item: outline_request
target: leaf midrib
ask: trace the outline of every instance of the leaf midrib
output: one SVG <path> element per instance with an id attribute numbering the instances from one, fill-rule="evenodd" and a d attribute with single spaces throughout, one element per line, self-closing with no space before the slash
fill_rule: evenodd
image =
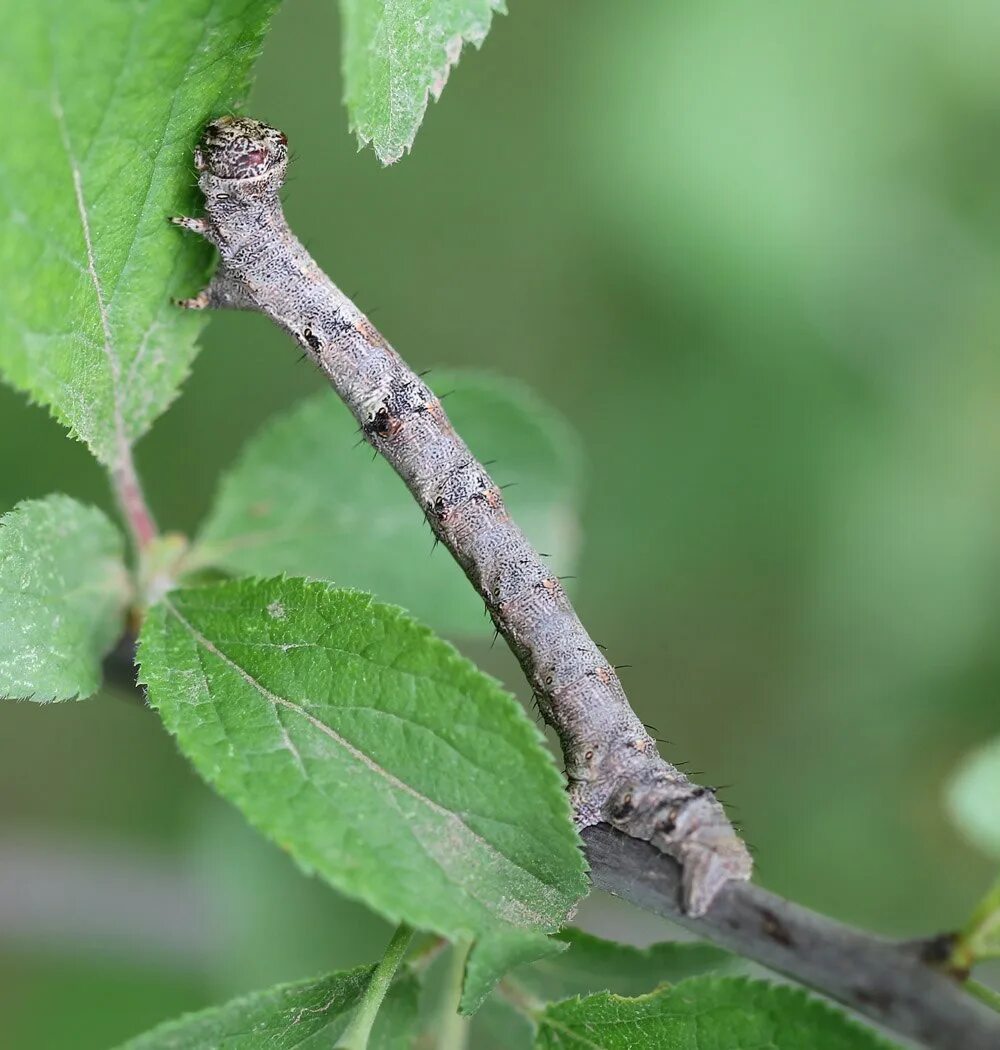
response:
<path id="1" fill-rule="evenodd" d="M 103 343 L 96 340 L 107 360 L 111 385 L 111 404 L 115 461 L 108 465 L 113 468 L 128 460 L 132 443 L 125 415 L 125 407 L 135 375 L 135 358 L 127 374 L 123 375 L 123 362 L 116 349 L 111 319 L 123 278 L 128 271 L 140 232 L 146 222 L 150 196 L 158 175 L 160 158 L 174 120 L 180 88 L 191 75 L 193 65 L 204 44 L 213 22 L 211 16 L 217 0 L 208 0 L 202 17 L 200 33 L 185 63 L 182 75 L 171 91 L 169 110 L 153 153 L 150 170 L 137 220 L 132 230 L 126 255 L 114 281 L 110 296 L 106 295 L 98 269 L 84 187 L 84 172 L 73 147 L 68 124 L 62 105 L 54 20 L 50 42 L 52 75 L 51 109 L 69 165 L 74 187 L 75 200 L 86 249 L 88 272 L 93 288 L 103 334 Z M 111 98 L 121 81 L 133 55 L 137 28 L 148 13 L 149 4 L 132 7 L 132 20 L 121 66 L 116 73 Z M 88 164 L 105 126 L 110 105 L 106 105 L 100 121 L 84 157 L 84 164 Z M 164 313 L 162 309 L 155 311 L 140 343 L 143 347 Z"/>
<path id="2" fill-rule="evenodd" d="M 120 391 L 121 364 L 117 357 L 101 280 L 96 267 L 96 261 L 83 186 L 82 173 L 73 148 L 61 100 L 58 73 L 55 58 L 56 50 L 53 42 L 51 109 L 69 165 L 73 184 L 75 201 L 82 229 L 87 259 L 87 269 L 93 286 L 103 334 L 102 350 L 108 363 L 112 390 L 112 411 L 116 464 L 123 462 L 128 456 L 128 444 L 125 432 Z"/>

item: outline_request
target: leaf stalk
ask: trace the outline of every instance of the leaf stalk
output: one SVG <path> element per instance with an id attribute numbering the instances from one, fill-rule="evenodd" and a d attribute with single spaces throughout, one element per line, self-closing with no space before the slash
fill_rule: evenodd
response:
<path id="1" fill-rule="evenodd" d="M 366 1050 L 377 1015 L 414 934 L 413 928 L 401 923 L 394 933 L 381 960 L 373 973 L 366 990 L 349 1025 L 335 1046 L 335 1050 Z"/>
<path id="2" fill-rule="evenodd" d="M 137 555 L 141 555 L 155 540 L 158 534 L 158 530 L 155 520 L 147 503 L 135 463 L 131 448 L 126 446 L 117 464 L 110 472 L 111 483 L 124 520 L 132 540 Z"/>

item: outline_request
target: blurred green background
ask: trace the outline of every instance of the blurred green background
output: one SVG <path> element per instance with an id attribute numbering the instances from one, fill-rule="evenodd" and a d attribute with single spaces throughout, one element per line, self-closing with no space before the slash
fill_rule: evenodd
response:
<path id="1" fill-rule="evenodd" d="M 1000 7 L 995 2 L 773 3 L 514 3 L 479 53 L 468 52 L 418 136 L 414 154 L 387 171 L 354 146 L 339 99 L 339 29 L 332 0 L 296 0 L 279 13 L 248 109 L 287 131 L 297 154 L 287 193 L 289 219 L 316 255 L 414 365 L 485 366 L 529 381 L 578 426 L 590 462 L 578 596 L 584 620 L 620 663 L 634 707 L 672 741 L 665 753 L 722 784 L 757 851 L 760 882 L 809 905 L 889 934 L 914 935 L 959 925 L 994 872 L 949 826 L 941 789 L 963 751 L 1000 730 L 1000 137 L 998 130 Z M 0 1044 L 18 1048 L 101 1048 L 171 1015 L 262 984 L 372 959 L 388 936 L 383 922 L 301 875 L 195 778 L 151 712 L 109 691 L 90 702 L 0 709 Z M 137 452 L 161 524 L 190 531 L 205 511 L 217 476 L 264 419 L 322 384 L 282 336 L 258 316 L 216 316 L 185 392 Z M 99 467 L 37 408 L 0 389 L 0 508 L 56 490 L 109 506 Z M 580 922 L 597 931 L 645 941 L 670 930 L 607 898 L 587 901 Z M 466 651 L 524 695 L 522 680 L 507 654 L 481 646 Z"/>

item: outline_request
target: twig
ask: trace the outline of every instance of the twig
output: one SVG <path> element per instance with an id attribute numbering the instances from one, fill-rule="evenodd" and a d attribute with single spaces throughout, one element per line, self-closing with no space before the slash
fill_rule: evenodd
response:
<path id="1" fill-rule="evenodd" d="M 708 913 L 698 919 L 685 913 L 679 903 L 681 876 L 677 864 L 645 843 L 627 837 L 604 824 L 582 832 L 595 885 L 638 906 L 664 916 L 706 938 L 826 994 L 889 1029 L 934 1050 L 996 1050 L 1000 1045 L 1000 1016 L 973 998 L 959 983 L 934 964 L 947 959 L 948 937 L 918 942 L 892 942 L 845 925 L 786 900 L 752 884 L 731 882 L 721 890 Z"/>
<path id="2" fill-rule="evenodd" d="M 727 880 L 750 878 L 751 857 L 710 788 L 698 787 L 657 753 L 655 742 L 630 707 L 618 677 L 579 620 L 560 584 L 507 513 L 500 490 L 456 433 L 433 392 L 413 373 L 350 299 L 333 284 L 286 226 L 278 194 L 287 166 L 287 140 L 281 132 L 250 119 L 226 117 L 209 124 L 194 158 L 207 208 L 206 218 L 174 218 L 173 223 L 205 237 L 218 248 L 222 262 L 209 287 L 179 304 L 191 309 L 239 308 L 260 310 L 288 332 L 316 363 L 358 421 L 367 440 L 393 466 L 423 510 L 436 537 L 449 549 L 485 602 L 495 626 L 519 660 L 544 718 L 560 736 L 575 817 L 582 828 L 604 820 L 631 835 L 651 842 L 683 863 L 686 909 L 701 915 Z"/>
<path id="3" fill-rule="evenodd" d="M 506 514 L 500 492 L 454 431 L 434 395 L 387 344 L 363 314 L 327 278 L 286 227 L 277 195 L 288 160 L 284 134 L 254 121 L 228 117 L 209 125 L 195 158 L 209 216 L 172 221 L 202 235 L 219 249 L 222 264 L 210 285 L 182 306 L 255 309 L 268 315 L 300 343 L 357 418 L 368 441 L 390 462 L 425 512 L 436 536 L 448 547 L 486 603 L 492 619 L 520 661 L 544 717 L 560 736 L 576 815 L 581 826 L 595 884 L 835 998 L 890 1029 L 936 1050 L 996 1050 L 1000 1045 L 1000 1018 L 965 993 L 951 978 L 933 967 L 940 940 L 902 946 L 842 925 L 749 884 L 750 857 L 709 789 L 697 787 L 658 755 L 653 740 L 630 708 L 616 674 L 582 627 L 560 585 Z"/>

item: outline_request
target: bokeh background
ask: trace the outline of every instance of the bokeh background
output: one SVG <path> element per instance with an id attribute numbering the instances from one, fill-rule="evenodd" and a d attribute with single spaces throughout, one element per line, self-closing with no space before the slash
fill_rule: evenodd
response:
<path id="1" fill-rule="evenodd" d="M 665 752 L 723 785 L 757 851 L 760 880 L 777 892 L 888 934 L 914 935 L 959 925 L 995 872 L 950 826 L 941 791 L 962 753 L 1000 731 L 1000 69 L 1000 6 L 990 0 L 861 2 L 514 3 L 479 53 L 467 53 L 418 136 L 414 153 L 386 171 L 348 135 L 338 70 L 340 32 L 332 0 L 296 0 L 280 12 L 262 59 L 249 111 L 286 129 L 298 155 L 287 195 L 290 219 L 319 258 L 415 366 L 482 366 L 527 380 L 577 425 L 589 460 L 579 609 L 624 672 L 633 705 L 671 741 Z M 198 781 L 156 719 L 136 699 L 109 691 L 85 703 L 0 709 L 0 1043 L 33 1050 L 102 1048 L 171 1015 L 244 990 L 374 958 L 388 935 L 382 921 L 302 875 Z M 137 450 L 152 502 L 163 525 L 190 531 L 205 511 L 217 477 L 261 422 L 322 383 L 262 318 L 234 314 L 213 319 L 185 393 Z M 0 508 L 57 490 L 109 507 L 106 483 L 95 463 L 37 408 L 0 389 Z M 638 942 L 671 933 L 648 916 L 596 896 L 580 912 L 584 926 Z M 520 676 L 504 652 L 473 646 L 466 651 L 524 695 Z"/>

